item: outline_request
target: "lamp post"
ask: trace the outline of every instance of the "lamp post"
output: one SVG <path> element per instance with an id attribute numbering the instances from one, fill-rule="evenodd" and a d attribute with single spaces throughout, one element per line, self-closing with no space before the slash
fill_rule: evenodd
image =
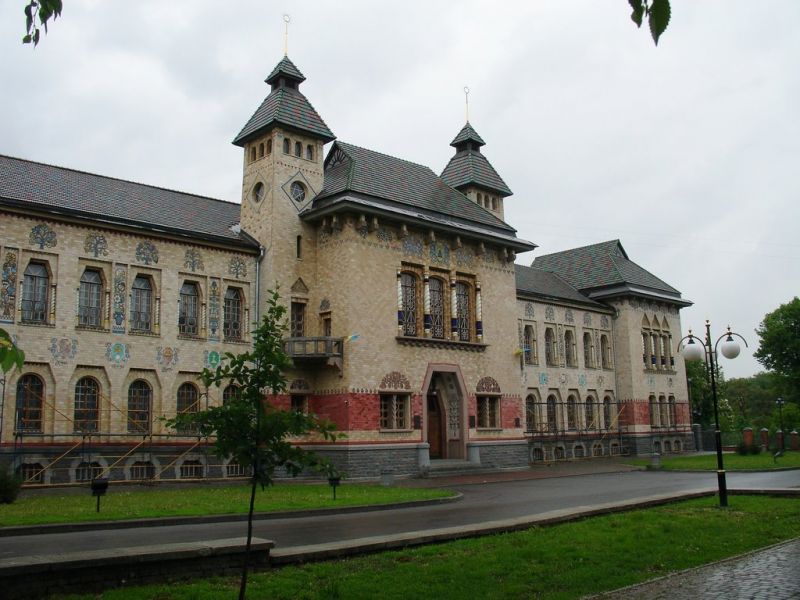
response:
<path id="1" fill-rule="evenodd" d="M 778 397 L 776 401 L 776 405 L 778 406 L 779 410 L 779 420 L 781 436 L 780 435 L 781 442 L 780 452 L 784 452 L 784 440 L 785 438 L 783 421 L 782 416 L 782 408 L 784 404 L 784 401 L 782 397 Z"/>
<path id="2" fill-rule="evenodd" d="M 733 336 L 740 338 L 747 347 L 747 342 L 740 334 L 731 332 L 730 328 L 712 344 L 710 321 L 705 320 L 706 332 L 705 341 L 694 335 L 690 329 L 688 335 L 679 341 L 679 347 L 684 340 L 688 340 L 682 351 L 685 360 L 690 360 L 694 361 L 705 360 L 711 383 L 715 422 L 715 439 L 717 459 L 717 472 L 720 507 L 728 506 L 726 480 L 723 461 L 721 435 L 719 421 L 715 360 L 718 346 L 722 340 L 721 351 L 723 356 L 729 359 L 735 359 L 740 354 L 740 347 Z"/>

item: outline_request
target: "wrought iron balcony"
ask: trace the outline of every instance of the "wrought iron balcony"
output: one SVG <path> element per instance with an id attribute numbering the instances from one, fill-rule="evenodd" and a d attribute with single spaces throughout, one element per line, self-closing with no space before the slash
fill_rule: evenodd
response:
<path id="1" fill-rule="evenodd" d="M 283 340 L 284 350 L 297 365 L 323 364 L 338 367 L 341 372 L 344 339 L 331 337 L 290 337 Z"/>

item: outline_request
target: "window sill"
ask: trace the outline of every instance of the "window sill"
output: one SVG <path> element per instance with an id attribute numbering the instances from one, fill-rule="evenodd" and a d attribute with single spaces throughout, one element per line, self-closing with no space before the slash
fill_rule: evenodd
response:
<path id="1" fill-rule="evenodd" d="M 176 338 L 180 340 L 197 341 L 206 341 L 205 338 L 198 335 L 180 334 Z"/>
<path id="2" fill-rule="evenodd" d="M 477 427 L 475 432 L 502 432 L 504 428 L 500 427 Z"/>
<path id="3" fill-rule="evenodd" d="M 129 335 L 145 337 L 152 337 L 157 338 L 161 335 L 152 331 L 138 330 L 129 330 L 128 333 Z"/>
<path id="4" fill-rule="evenodd" d="M 235 339 L 223 338 L 222 342 L 224 343 L 231 344 L 237 344 L 244 345 L 249 344 L 249 342 L 245 340 L 241 339 Z"/>
<path id="5" fill-rule="evenodd" d="M 429 338 L 406 336 L 396 336 L 396 339 L 400 344 L 412 346 L 425 346 L 429 347 L 453 349 L 478 352 L 484 352 L 488 345 L 483 343 L 456 341 L 434 338 Z"/>
<path id="6" fill-rule="evenodd" d="M 414 431 L 413 429 L 380 429 L 378 433 L 385 434 L 406 433 L 410 433 Z"/>
<path id="7" fill-rule="evenodd" d="M 55 328 L 55 324 L 52 324 L 44 322 L 20 321 L 17 324 L 32 327 Z"/>
<path id="8" fill-rule="evenodd" d="M 75 329 L 76 331 L 91 332 L 108 333 L 110 330 L 106 328 L 99 326 L 76 325 Z"/>

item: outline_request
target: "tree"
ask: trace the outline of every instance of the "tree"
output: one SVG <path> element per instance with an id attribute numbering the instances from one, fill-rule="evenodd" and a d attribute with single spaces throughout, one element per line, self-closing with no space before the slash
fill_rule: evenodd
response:
<path id="1" fill-rule="evenodd" d="M 15 365 L 18 369 L 22 369 L 24 361 L 24 352 L 15 345 L 10 335 L 4 330 L 0 328 L 0 371 L 7 374 Z"/>
<path id="2" fill-rule="evenodd" d="M 756 430 L 765 427 L 770 427 L 773 413 L 777 415 L 775 402 L 778 397 L 782 397 L 787 400 L 787 406 L 790 399 L 784 378 L 775 373 L 767 372 L 762 372 L 747 378 L 735 378 L 728 381 L 726 388 L 726 395 L 736 415 L 735 424 L 737 429 L 751 427 Z"/>
<path id="3" fill-rule="evenodd" d="M 238 355 L 226 353 L 225 360 L 214 370 L 204 369 L 201 378 L 205 386 L 235 385 L 237 391 L 222 405 L 194 413 L 183 414 L 167 421 L 167 425 L 181 429 L 194 428 L 203 437 L 215 437 L 214 452 L 221 457 L 230 457 L 244 467 L 252 471 L 245 564 L 243 568 L 239 599 L 245 598 L 252 533 L 252 523 L 256 490 L 259 484 L 263 489 L 273 483 L 276 469 L 281 468 L 294 477 L 309 468 L 323 471 L 330 477 L 339 475 L 330 462 L 290 442 L 288 437 L 316 434 L 327 440 L 334 441 L 340 436 L 335 433 L 333 424 L 312 414 L 278 409 L 269 400 L 286 390 L 285 370 L 290 367 L 290 359 L 283 350 L 282 337 L 286 329 L 285 319 L 286 307 L 280 304 L 278 292 L 273 290 L 268 296 L 266 311 L 261 322 L 253 333 L 254 342 L 252 350 Z"/>
<path id="4" fill-rule="evenodd" d="M 653 39 L 656 46 L 662 33 L 666 30 L 671 16 L 671 9 L 669 0 L 629 0 L 629 4 L 633 10 L 631 18 L 640 29 L 645 15 L 648 20 L 648 25 Z"/>
<path id="5" fill-rule="evenodd" d="M 51 18 L 54 20 L 61 15 L 62 9 L 62 0 L 31 0 L 24 8 L 26 20 L 26 34 L 23 38 L 23 43 L 33 43 L 34 47 L 39 44 L 40 36 L 39 24 L 43 27 L 46 34 L 48 22 Z M 36 24 L 38 19 L 39 25 Z"/>
<path id="6" fill-rule="evenodd" d="M 792 301 L 779 307 L 765 316 L 756 332 L 760 339 L 759 348 L 754 354 L 757 360 L 766 368 L 786 378 L 792 395 L 797 397 L 800 386 L 800 299 L 796 296 Z"/>

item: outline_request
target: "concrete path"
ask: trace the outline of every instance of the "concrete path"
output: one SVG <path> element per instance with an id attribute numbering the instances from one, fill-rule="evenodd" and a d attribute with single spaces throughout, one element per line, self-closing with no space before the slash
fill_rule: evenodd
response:
<path id="1" fill-rule="evenodd" d="M 781 600 L 800 599 L 800 538 L 776 545 L 764 550 L 754 552 L 697 568 L 684 571 L 644 583 L 593 597 L 597 600 L 697 600 L 703 599 L 740 600 L 748 599 Z"/>

